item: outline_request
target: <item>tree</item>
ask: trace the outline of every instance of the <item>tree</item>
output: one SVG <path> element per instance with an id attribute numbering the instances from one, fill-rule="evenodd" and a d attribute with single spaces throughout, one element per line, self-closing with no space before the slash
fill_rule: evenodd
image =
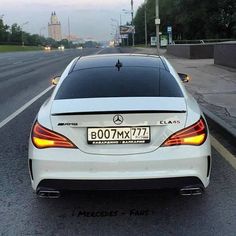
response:
<path id="1" fill-rule="evenodd" d="M 145 37 L 144 36 L 145 32 L 144 31 L 145 27 L 144 22 L 144 16 L 145 6 L 143 3 L 138 9 L 136 13 L 136 15 L 134 19 L 134 22 L 133 22 L 136 27 L 135 28 L 136 36 L 135 34 L 135 39 L 136 43 L 141 43 L 145 41 Z"/>
<path id="2" fill-rule="evenodd" d="M 20 26 L 17 25 L 17 23 L 14 23 L 11 27 L 11 37 L 10 35 L 11 42 L 16 42 L 20 43 L 22 39 L 21 38 L 22 31 Z"/>
<path id="3" fill-rule="evenodd" d="M 160 17 L 161 21 L 160 30 L 163 34 L 166 34 L 167 26 L 172 26 L 173 30 L 173 39 L 204 39 L 209 38 L 213 39 L 224 38 L 232 38 L 236 37 L 236 0 L 163 0 L 159 0 Z M 142 4 L 138 9 L 135 16 L 134 21 L 136 29 L 136 43 L 144 43 L 144 5 Z M 147 16 L 148 40 L 152 35 L 156 35 L 155 22 L 155 0 L 147 0 Z"/>
<path id="4" fill-rule="evenodd" d="M 219 27 L 222 31 L 223 36 L 228 38 L 232 37 L 232 33 L 236 38 L 236 28 L 235 30 L 236 24 L 236 4 L 235 0 L 223 0 L 219 1 Z"/>
<path id="5" fill-rule="evenodd" d="M 22 40 L 22 36 L 23 38 L 25 46 L 26 45 L 30 45 L 34 46 L 41 45 L 50 45 L 53 47 L 57 47 L 61 44 L 60 43 L 55 41 L 54 39 L 46 38 L 37 34 L 32 34 L 22 31 L 22 28 L 16 23 L 14 23 L 11 27 L 5 24 L 4 25 L 3 19 L 0 19 L 0 43 L 3 44 L 14 44 L 18 45 L 21 44 Z"/>
<path id="6" fill-rule="evenodd" d="M 37 34 L 32 34 L 34 35 L 29 34 L 25 34 L 26 41 L 25 39 L 26 44 L 36 46 L 41 44 L 41 37 Z"/>
<path id="7" fill-rule="evenodd" d="M 4 25 L 4 23 L 2 19 L 0 19 L 0 42 L 4 42 L 8 41 L 9 34 L 8 29 L 9 31 L 9 27 L 8 25 Z"/>

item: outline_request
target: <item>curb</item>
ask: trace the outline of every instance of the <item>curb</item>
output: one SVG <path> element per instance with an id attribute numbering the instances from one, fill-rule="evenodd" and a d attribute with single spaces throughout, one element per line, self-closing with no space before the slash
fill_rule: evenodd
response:
<path id="1" fill-rule="evenodd" d="M 220 118 L 210 111 L 204 107 L 200 105 L 201 109 L 205 115 L 207 117 L 212 120 L 223 129 L 236 139 L 236 129 L 229 124 L 224 121 L 224 120 Z"/>

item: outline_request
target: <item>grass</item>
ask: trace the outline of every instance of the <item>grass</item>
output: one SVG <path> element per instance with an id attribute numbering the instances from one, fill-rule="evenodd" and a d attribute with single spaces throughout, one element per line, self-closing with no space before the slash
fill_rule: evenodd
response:
<path id="1" fill-rule="evenodd" d="M 43 49 L 39 46 L 25 46 L 23 47 L 19 45 L 0 45 L 0 53 L 5 52 L 10 52 L 25 51 L 36 51 L 41 50 Z"/>

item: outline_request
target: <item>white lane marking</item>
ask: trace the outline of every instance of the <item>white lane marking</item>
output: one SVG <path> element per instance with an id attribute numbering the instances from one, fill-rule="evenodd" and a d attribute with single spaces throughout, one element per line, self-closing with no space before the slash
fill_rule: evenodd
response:
<path id="1" fill-rule="evenodd" d="M 21 113 L 31 105 L 37 100 L 49 91 L 55 86 L 52 85 L 46 89 L 35 97 L 25 104 L 20 108 L 13 113 L 1 122 L 0 123 L 0 128 L 2 128 L 4 126 L 13 119 Z"/>
<path id="2" fill-rule="evenodd" d="M 4 127 L 5 125 L 21 113 L 31 105 L 37 100 L 53 88 L 54 87 L 53 85 L 49 87 L 39 94 L 24 105 L 9 116 L 1 122 L 0 123 L 0 128 Z M 105 49 L 102 49 L 97 52 L 94 54 L 98 54 L 104 50 Z"/>
<path id="3" fill-rule="evenodd" d="M 103 49 L 99 50 L 99 51 L 95 53 L 95 55 L 98 54 L 104 50 L 105 49 Z"/>
<path id="4" fill-rule="evenodd" d="M 224 157 L 225 160 L 235 169 L 236 169 L 236 157 L 225 148 L 218 140 L 211 135 L 210 137 L 211 139 L 211 143 L 212 145 L 221 156 Z"/>

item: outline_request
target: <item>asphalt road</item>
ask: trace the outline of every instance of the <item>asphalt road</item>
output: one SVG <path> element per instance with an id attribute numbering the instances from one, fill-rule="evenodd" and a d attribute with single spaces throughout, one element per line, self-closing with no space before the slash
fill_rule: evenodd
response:
<path id="1" fill-rule="evenodd" d="M 31 188 L 27 165 L 27 151 L 30 128 L 40 106 L 50 94 L 50 91 L 0 129 L 0 235 L 138 235 L 219 235 L 236 236 L 236 172 L 213 148 L 213 163 L 211 183 L 206 192 L 202 196 L 183 197 L 170 190 L 140 191 L 126 191 L 84 192 L 67 193 L 62 199 L 40 199 L 35 196 Z M 43 52 L 18 53 L 0 54 L 0 122 L 49 86 L 49 78 L 55 74 L 59 74 L 72 58 L 81 54 L 79 50 L 72 51 L 43 53 Z M 98 53 L 100 49 L 85 49 L 82 54 L 91 54 Z M 118 49 L 104 49 L 102 53 L 118 52 Z"/>

